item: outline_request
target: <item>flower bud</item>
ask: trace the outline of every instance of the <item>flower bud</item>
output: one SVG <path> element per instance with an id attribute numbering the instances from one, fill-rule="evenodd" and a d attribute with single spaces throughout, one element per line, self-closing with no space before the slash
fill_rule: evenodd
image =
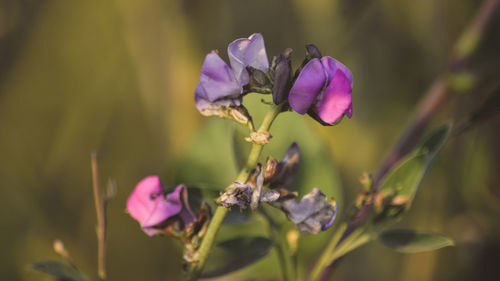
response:
<path id="1" fill-rule="evenodd" d="M 273 178 L 277 171 L 278 163 L 278 161 L 272 157 L 269 156 L 266 161 L 266 163 L 264 167 L 264 176 L 265 182 L 270 182 Z"/>
<path id="2" fill-rule="evenodd" d="M 256 92 L 266 94 L 270 93 L 270 86 L 271 88 L 270 82 L 265 72 L 250 66 L 249 67 L 248 65 L 246 69 L 249 75 L 249 82 L 244 88 L 246 92 Z"/>
<path id="3" fill-rule="evenodd" d="M 298 170 L 300 162 L 300 151 L 298 145 L 294 142 L 288 149 L 285 155 L 282 160 L 278 164 L 276 170 L 273 176 L 269 181 L 269 186 L 272 188 L 288 188 L 292 183 Z"/>
<path id="4" fill-rule="evenodd" d="M 274 74 L 273 97 L 273 101 L 275 104 L 279 104 L 286 100 L 287 100 L 289 92 L 291 86 L 290 85 L 292 70 L 290 58 L 293 49 L 287 48 L 276 60 L 276 65 L 273 74 Z"/>
<path id="5" fill-rule="evenodd" d="M 318 48 L 313 44 L 309 44 L 305 46 L 306 50 L 306 59 L 309 60 L 313 59 L 314 58 L 321 58 L 322 56 L 322 55 Z"/>

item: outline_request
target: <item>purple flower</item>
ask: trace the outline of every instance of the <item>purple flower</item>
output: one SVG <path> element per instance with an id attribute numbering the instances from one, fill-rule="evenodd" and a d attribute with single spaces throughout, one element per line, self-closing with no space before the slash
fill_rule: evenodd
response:
<path id="1" fill-rule="evenodd" d="M 345 114 L 350 118 L 352 117 L 352 96 L 353 78 L 349 69 L 338 61 L 330 57 L 326 56 L 321 58 L 312 58 L 304 67 L 301 71 L 290 91 L 289 98 L 290 107 L 300 114 L 310 113 L 308 114 L 325 125 L 330 125 L 340 121 Z"/>
<path id="2" fill-rule="evenodd" d="M 238 39 L 229 44 L 228 48 L 228 52 L 231 68 L 223 61 L 214 50 L 206 56 L 201 70 L 200 81 L 195 90 L 195 103 L 198 110 L 204 115 L 217 115 L 221 116 L 221 107 L 238 106 L 241 104 L 241 96 L 243 92 L 243 87 L 249 83 L 249 75 L 246 67 L 250 66 L 258 70 L 265 72 L 268 70 L 269 66 L 263 38 L 261 34 L 255 33 L 248 38 Z"/>
<path id="3" fill-rule="evenodd" d="M 134 190 L 128 199 L 127 204 L 127 211 L 132 217 L 140 223 L 142 229 L 147 235 L 152 236 L 158 233 L 164 232 L 163 230 L 176 224 L 176 228 L 182 229 L 187 225 L 195 220 L 195 218 L 187 202 L 187 190 L 186 186 L 182 185 L 177 186 L 174 191 L 165 196 L 164 191 L 158 176 L 149 176 L 140 181 L 136 186 Z"/>

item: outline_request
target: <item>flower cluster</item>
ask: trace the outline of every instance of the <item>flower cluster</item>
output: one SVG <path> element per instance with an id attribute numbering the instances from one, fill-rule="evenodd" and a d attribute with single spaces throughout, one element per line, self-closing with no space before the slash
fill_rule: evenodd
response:
<path id="1" fill-rule="evenodd" d="M 246 110 L 241 110 L 242 97 L 249 92 L 272 93 L 274 104 L 287 103 L 291 109 L 302 115 L 307 114 L 324 125 L 332 125 L 338 123 L 344 115 L 350 118 L 352 117 L 352 98 L 353 76 L 349 69 L 339 61 L 329 56 L 322 56 L 317 47 L 311 44 L 306 46 L 306 57 L 302 64 L 292 77 L 291 56 L 292 50 L 288 48 L 278 57 L 274 57 L 270 67 L 268 60 L 262 34 L 253 34 L 249 38 L 239 39 L 230 43 L 227 50 L 231 67 L 226 64 L 219 56 L 216 51 L 212 51 L 206 57 L 201 70 L 200 81 L 195 90 L 195 102 L 198 109 L 204 116 L 217 115 L 221 117 L 236 119 L 232 111 L 238 109 L 241 114 L 246 114 Z"/>
<path id="2" fill-rule="evenodd" d="M 194 92 L 195 104 L 200 113 L 206 116 L 214 115 L 235 120 L 240 123 L 249 124 L 250 136 L 247 140 L 257 145 L 265 145 L 271 137 L 267 128 L 256 131 L 251 117 L 247 109 L 242 105 L 243 97 L 249 93 L 271 94 L 276 112 L 275 116 L 282 111 L 291 110 L 303 115 L 307 114 L 325 126 L 338 123 L 345 115 L 350 118 L 352 114 L 352 97 L 353 77 L 349 69 L 337 60 L 327 56 L 322 56 L 317 47 L 311 44 L 306 46 L 306 55 L 301 65 L 293 72 L 291 58 L 292 51 L 289 47 L 269 63 L 262 35 L 257 33 L 247 38 L 238 39 L 229 44 L 227 51 L 229 59 L 229 66 L 215 50 L 206 55 L 201 71 L 200 80 Z M 253 169 L 249 173 L 243 182 L 235 182 L 215 201 L 218 205 L 228 208 L 235 206 L 257 210 L 262 202 L 282 210 L 290 220 L 295 223 L 301 232 L 312 234 L 328 229 L 334 222 L 337 212 L 335 200 L 330 199 L 317 188 L 300 198 L 297 193 L 288 190 L 298 170 L 300 161 L 300 151 L 298 145 L 293 143 L 280 162 L 269 156 L 264 164 L 257 163 L 257 157 L 249 158 L 256 160 L 250 164 Z M 157 234 L 168 234 L 183 238 L 185 242 L 185 258 L 190 261 L 196 259 L 197 248 L 210 219 L 210 207 L 204 203 L 200 208 L 196 217 L 191 210 L 187 200 L 187 188 L 183 185 L 177 186 L 172 193 L 165 193 L 158 176 L 150 176 L 139 182 L 127 202 L 127 209 L 130 215 L 139 222 L 143 231 L 150 236 Z"/>

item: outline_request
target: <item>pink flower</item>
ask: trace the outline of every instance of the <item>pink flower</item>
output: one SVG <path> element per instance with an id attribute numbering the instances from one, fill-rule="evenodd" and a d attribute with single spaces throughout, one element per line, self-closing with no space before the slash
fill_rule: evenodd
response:
<path id="1" fill-rule="evenodd" d="M 134 190 L 128 199 L 127 204 L 127 211 L 134 219 L 138 221 L 142 229 L 147 235 L 152 236 L 159 233 L 172 226 L 176 227 L 176 230 L 181 230 L 187 225 L 195 220 L 194 215 L 190 209 L 187 200 L 187 188 L 183 185 L 178 185 L 173 192 L 165 195 L 160 180 L 158 176 L 149 176 L 140 181 L 136 186 Z"/>

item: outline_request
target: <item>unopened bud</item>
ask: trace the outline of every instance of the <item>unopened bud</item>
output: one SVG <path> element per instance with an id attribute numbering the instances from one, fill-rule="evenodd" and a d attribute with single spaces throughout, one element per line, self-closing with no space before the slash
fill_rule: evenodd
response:
<path id="1" fill-rule="evenodd" d="M 364 172 L 366 173 L 363 173 L 359 180 L 360 182 L 367 191 L 369 191 L 371 189 L 373 182 L 373 180 L 371 174 Z"/>
<path id="2" fill-rule="evenodd" d="M 72 261 L 68 251 L 66 249 L 62 241 L 58 239 L 56 239 L 53 244 L 53 248 L 55 252 L 59 255 L 65 260 L 69 263 L 72 264 Z"/>
<path id="3" fill-rule="evenodd" d="M 278 161 L 272 157 L 268 157 L 264 168 L 264 176 L 265 182 L 270 182 L 276 173 L 278 165 Z"/>
<path id="4" fill-rule="evenodd" d="M 318 59 L 322 57 L 322 55 L 318 48 L 313 44 L 309 44 L 305 46 L 306 50 L 306 54 L 304 59 L 301 65 L 296 71 L 294 75 L 294 79 L 296 79 L 306 64 L 311 60 L 315 58 L 319 58 Z"/>
<path id="5" fill-rule="evenodd" d="M 248 91 L 253 91 L 268 94 L 266 93 L 270 93 L 268 86 L 269 88 L 270 86 L 270 82 L 266 74 L 262 71 L 253 67 L 249 66 L 246 67 L 246 68 L 249 74 L 249 82 L 246 86 L 246 87 Z"/>
<path id="6" fill-rule="evenodd" d="M 293 255 L 295 254 L 298 248 L 299 241 L 300 237 L 300 232 L 296 230 L 289 230 L 286 235 L 286 239 L 290 250 L 290 254 Z"/>
<path id="7" fill-rule="evenodd" d="M 306 50 L 306 59 L 310 60 L 314 58 L 321 58 L 322 56 L 322 55 L 318 48 L 313 44 L 309 44 L 305 46 Z"/>
<path id="8" fill-rule="evenodd" d="M 392 199 L 391 204 L 394 205 L 398 206 L 407 204 L 410 200 L 411 199 L 407 196 L 403 195 L 397 195 Z"/>
<path id="9" fill-rule="evenodd" d="M 274 72 L 273 98 L 274 104 L 280 104 L 288 98 L 289 91 L 290 89 L 290 85 L 292 70 L 290 58 L 293 49 L 287 48 L 276 60 L 276 66 Z"/>

